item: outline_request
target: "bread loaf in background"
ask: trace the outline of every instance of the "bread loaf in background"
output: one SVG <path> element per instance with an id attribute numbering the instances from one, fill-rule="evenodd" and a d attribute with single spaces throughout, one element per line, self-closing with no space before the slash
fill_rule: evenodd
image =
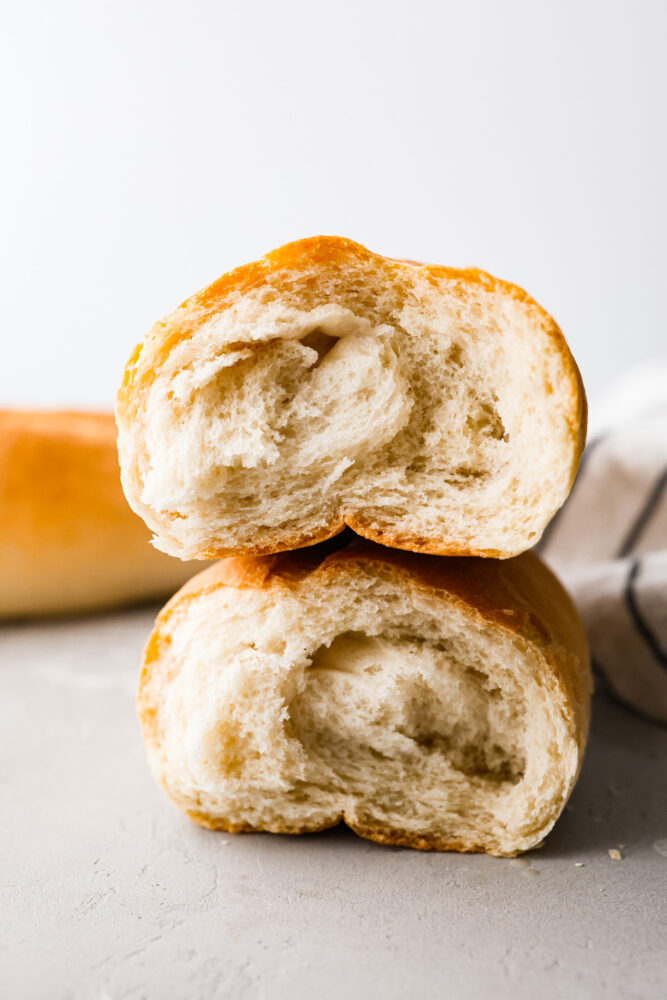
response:
<path id="1" fill-rule="evenodd" d="M 120 483 L 114 419 L 112 413 L 0 411 L 0 618 L 82 613 L 167 596 L 200 567 L 164 555 L 150 544 L 150 531 L 128 506 Z"/>
<path id="2" fill-rule="evenodd" d="M 534 545 L 571 488 L 585 437 L 586 401 L 578 369 L 554 320 L 522 290 L 476 269 L 462 270 L 384 258 L 351 241 L 336 237 L 317 237 L 290 244 L 220 278 L 154 326 L 128 362 L 116 405 L 123 484 L 130 503 L 155 533 L 157 547 L 186 559 L 270 553 L 306 546 L 335 535 L 347 524 L 358 534 L 392 547 L 435 554 L 510 557 Z"/>
<path id="3" fill-rule="evenodd" d="M 145 651 L 137 705 L 152 770 L 176 804 L 199 824 L 229 831 L 314 832 L 342 822 L 370 840 L 425 849 L 479 851 L 506 856 L 540 845 L 568 800 L 581 765 L 589 723 L 591 678 L 585 634 L 570 599 L 550 571 L 531 553 L 510 560 L 446 559 L 395 551 L 357 539 L 350 533 L 321 545 L 281 555 L 223 560 L 192 579 L 162 610 Z"/>

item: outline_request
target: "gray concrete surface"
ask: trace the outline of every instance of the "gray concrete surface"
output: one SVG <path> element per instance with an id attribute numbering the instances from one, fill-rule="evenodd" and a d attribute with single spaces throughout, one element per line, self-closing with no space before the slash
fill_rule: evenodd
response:
<path id="1" fill-rule="evenodd" d="M 593 732 L 584 770 L 570 805 L 543 849 L 511 862 L 482 856 L 432 855 L 370 844 L 342 830 L 301 838 L 215 834 L 193 827 L 169 802 L 148 773 L 133 706 L 138 658 L 153 615 L 145 611 L 76 622 L 0 628 L 0 883 L 0 997 L 15 1000 L 100 1000 L 353 997 L 376 998 L 665 998 L 667 992 L 667 732 L 634 717 L 599 694 L 596 698 Z M 622 861 L 611 860 L 607 850 L 621 846 Z"/>

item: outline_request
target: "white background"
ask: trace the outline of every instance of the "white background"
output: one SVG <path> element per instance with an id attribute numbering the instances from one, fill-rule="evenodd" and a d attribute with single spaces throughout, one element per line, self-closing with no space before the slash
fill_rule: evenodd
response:
<path id="1" fill-rule="evenodd" d="M 321 232 L 348 235 L 383 253 L 448 264 L 480 266 L 526 287 L 560 321 L 592 391 L 634 362 L 667 354 L 664 313 L 667 154 L 666 103 L 667 3 L 662 0 L 427 2 L 172 2 L 52 0 L 5 4 L 0 59 L 3 116 L 0 191 L 2 214 L 2 338 L 0 404 L 110 406 L 126 356 L 153 321 L 221 273 L 289 240 Z"/>

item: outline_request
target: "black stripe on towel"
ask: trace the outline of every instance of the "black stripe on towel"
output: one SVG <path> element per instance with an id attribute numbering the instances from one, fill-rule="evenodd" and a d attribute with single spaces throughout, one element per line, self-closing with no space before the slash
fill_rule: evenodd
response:
<path id="1" fill-rule="evenodd" d="M 609 435 L 605 434 L 592 439 L 587 445 L 584 450 L 581 457 L 577 474 L 570 493 L 563 507 L 559 509 L 545 529 L 540 540 L 535 547 L 535 551 L 542 554 L 549 543 L 554 529 L 559 522 L 562 514 L 567 504 L 571 502 L 576 490 L 581 483 L 584 470 L 589 461 L 592 454 L 598 446 Z"/>
<path id="2" fill-rule="evenodd" d="M 595 694 L 601 694 L 609 698 L 622 709 L 633 712 L 653 724 L 659 723 L 664 724 L 665 720 L 651 714 L 637 704 L 633 702 L 632 694 L 627 698 L 618 693 L 604 667 L 599 660 L 593 658 L 591 663 L 595 686 Z"/>
<path id="3" fill-rule="evenodd" d="M 635 589 L 635 583 L 640 572 L 641 560 L 636 559 L 631 562 L 624 591 L 624 599 L 627 607 L 636 629 L 651 651 L 656 661 L 660 663 L 663 667 L 667 668 L 667 653 L 662 649 L 658 640 L 644 618 L 638 604 Z"/>
<path id="4" fill-rule="evenodd" d="M 667 485 L 667 468 L 655 482 L 642 508 L 630 528 L 618 552 L 619 559 L 631 553 L 648 525 L 661 499 Z"/>

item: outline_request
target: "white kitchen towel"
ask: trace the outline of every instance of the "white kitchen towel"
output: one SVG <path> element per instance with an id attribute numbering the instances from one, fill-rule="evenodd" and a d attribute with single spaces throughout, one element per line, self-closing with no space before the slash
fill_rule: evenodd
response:
<path id="1" fill-rule="evenodd" d="M 667 724 L 667 364 L 657 364 L 633 374 L 616 385 L 592 409 L 591 431 L 572 493 L 544 535 L 537 549 L 569 588 L 587 629 L 595 673 L 618 699 L 652 719 Z"/>

